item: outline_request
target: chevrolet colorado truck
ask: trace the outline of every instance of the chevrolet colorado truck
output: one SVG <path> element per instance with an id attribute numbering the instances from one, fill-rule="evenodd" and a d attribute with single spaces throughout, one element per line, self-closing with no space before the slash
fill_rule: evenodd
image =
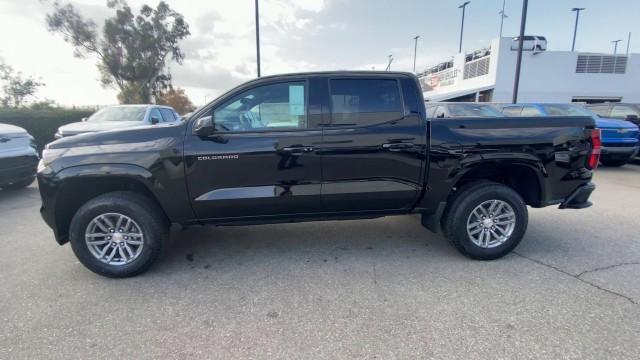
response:
<path id="1" fill-rule="evenodd" d="M 264 77 L 245 83 L 194 112 L 187 121 L 80 135 L 58 140 L 45 147 L 37 178 L 42 201 L 41 213 L 60 245 L 69 242 L 80 262 L 96 273 L 111 277 L 133 276 L 147 270 L 160 254 L 171 225 L 237 225 L 320 220 L 361 219 L 404 214 L 420 214 L 424 226 L 445 236 L 463 254 L 474 259 L 486 260 L 500 258 L 517 246 L 525 233 L 528 221 L 527 207 L 557 206 L 561 209 L 581 209 L 592 204 L 587 200 L 595 187 L 590 179 L 599 159 L 600 133 L 591 117 L 517 118 L 474 118 L 428 119 L 421 89 L 414 74 L 393 72 L 319 72 Z"/>

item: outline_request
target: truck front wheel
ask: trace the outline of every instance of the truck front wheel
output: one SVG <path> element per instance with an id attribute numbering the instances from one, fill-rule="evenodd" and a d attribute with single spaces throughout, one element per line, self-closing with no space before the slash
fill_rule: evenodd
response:
<path id="1" fill-rule="evenodd" d="M 523 237 L 527 228 L 528 218 L 526 205 L 520 195 L 512 189 L 502 184 L 493 182 L 480 182 L 461 187 L 452 198 L 443 220 L 443 228 L 445 235 L 461 253 L 473 259 L 486 260 L 497 259 L 507 254 L 517 246 Z"/>
<path id="2" fill-rule="evenodd" d="M 134 276 L 147 270 L 155 261 L 159 255 L 168 231 L 168 227 L 163 214 L 155 203 L 146 197 L 133 192 L 118 191 L 101 195 L 85 203 L 76 213 L 71 222 L 69 236 L 71 246 L 75 254 L 82 264 L 92 271 L 103 276 L 120 278 Z"/>

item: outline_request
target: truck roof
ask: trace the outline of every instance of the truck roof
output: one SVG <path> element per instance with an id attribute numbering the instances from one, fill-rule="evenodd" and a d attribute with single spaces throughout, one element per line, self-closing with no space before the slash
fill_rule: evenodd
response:
<path id="1" fill-rule="evenodd" d="M 337 71 L 326 71 L 304 72 L 286 73 L 269 75 L 254 79 L 253 81 L 265 79 L 270 79 L 276 77 L 301 76 L 309 76 L 318 75 L 329 76 L 333 75 L 346 76 L 352 75 L 356 76 L 377 75 L 397 75 L 415 77 L 416 75 L 410 72 L 392 71 L 366 70 L 339 70 Z"/>

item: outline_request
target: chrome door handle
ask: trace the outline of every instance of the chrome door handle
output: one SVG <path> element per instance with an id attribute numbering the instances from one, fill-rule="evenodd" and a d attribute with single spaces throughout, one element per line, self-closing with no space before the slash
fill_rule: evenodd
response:
<path id="1" fill-rule="evenodd" d="M 392 151 L 397 151 L 405 149 L 413 148 L 415 144 L 411 143 L 401 142 L 399 143 L 386 143 L 382 145 L 382 148 L 385 149 Z"/>
<path id="2" fill-rule="evenodd" d="M 313 152 L 314 148 L 311 146 L 294 146 L 292 147 L 286 147 L 282 148 L 283 153 L 284 152 L 293 153 L 299 154 L 297 153 L 304 153 Z"/>

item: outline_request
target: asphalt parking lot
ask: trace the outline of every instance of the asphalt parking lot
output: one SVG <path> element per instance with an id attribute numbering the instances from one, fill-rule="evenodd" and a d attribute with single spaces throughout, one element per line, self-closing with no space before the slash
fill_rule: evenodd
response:
<path id="1" fill-rule="evenodd" d="M 0 191 L 0 359 L 25 358 L 329 358 L 438 358 L 442 359 L 533 358 L 640 358 L 640 165 L 628 165 L 622 168 L 599 168 L 596 178 L 597 190 L 593 195 L 594 207 L 584 210 L 531 209 L 528 235 L 514 253 L 498 261 L 482 262 L 464 259 L 443 239 L 422 228 L 416 216 L 389 217 L 373 220 L 191 229 L 175 233 L 167 255 L 148 272 L 133 279 L 115 280 L 100 277 L 85 269 L 75 258 L 69 246 L 58 246 L 38 213 L 39 197 L 35 184 L 21 191 Z"/>

